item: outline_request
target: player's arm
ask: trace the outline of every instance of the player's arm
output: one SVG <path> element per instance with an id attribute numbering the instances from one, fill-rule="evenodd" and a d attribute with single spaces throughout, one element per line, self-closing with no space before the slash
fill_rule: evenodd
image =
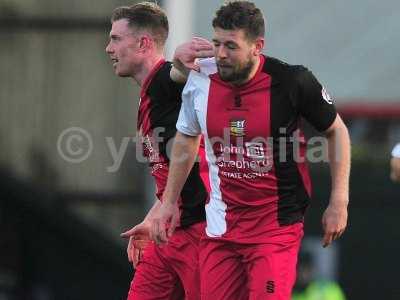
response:
<path id="1" fill-rule="evenodd" d="M 198 37 L 194 37 L 191 41 L 183 44 L 177 47 L 174 54 L 173 61 L 173 66 L 170 72 L 170 76 L 173 81 L 180 83 L 185 83 L 188 77 L 190 70 L 200 71 L 199 67 L 196 63 L 196 59 L 201 58 L 205 58 L 214 56 L 213 50 L 213 46 L 208 40 Z"/>
<path id="2" fill-rule="evenodd" d="M 153 219 L 150 236 L 157 244 L 166 242 L 173 232 L 177 224 L 179 213 L 177 202 L 178 198 L 191 169 L 192 169 L 198 150 L 200 142 L 201 128 L 197 115 L 195 107 L 195 99 L 197 94 L 197 73 L 192 72 L 189 76 L 182 93 L 182 103 L 176 127 L 177 131 L 172 148 L 168 175 L 167 184 L 162 197 L 163 202 L 156 217 Z M 166 231 L 166 225 L 169 220 L 170 224 L 167 235 Z"/>
<path id="3" fill-rule="evenodd" d="M 322 217 L 322 222 L 324 234 L 322 243 L 324 247 L 328 246 L 331 242 L 342 235 L 347 225 L 349 194 L 350 154 L 350 140 L 347 128 L 340 117 L 337 113 L 332 99 L 326 90 L 318 81 L 311 72 L 305 68 L 297 74 L 297 90 L 299 97 L 298 107 L 302 116 L 315 128 L 319 131 L 325 134 L 328 144 L 328 153 L 332 184 L 329 203 Z"/>
<path id="4" fill-rule="evenodd" d="M 178 131 L 173 144 L 169 169 L 169 173 L 166 187 L 163 196 L 163 202 L 157 215 L 153 220 L 150 236 L 157 244 L 166 243 L 173 232 L 177 224 L 179 216 L 177 201 L 182 189 L 193 166 L 198 150 L 200 143 L 200 136 L 193 136 L 187 135 Z M 170 221 L 170 226 L 167 234 L 166 229 L 167 222 Z"/>
<path id="5" fill-rule="evenodd" d="M 347 128 L 338 114 L 336 116 L 334 123 L 325 131 L 325 133 L 328 143 L 329 162 L 331 174 L 331 192 L 329 204 L 323 215 L 322 222 L 324 231 L 323 246 L 326 247 L 334 240 L 340 237 L 344 232 L 347 225 L 349 194 L 350 159 L 350 140 Z"/>

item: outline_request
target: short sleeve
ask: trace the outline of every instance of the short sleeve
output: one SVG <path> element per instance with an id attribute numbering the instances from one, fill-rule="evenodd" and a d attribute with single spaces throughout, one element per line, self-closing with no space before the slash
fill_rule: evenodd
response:
<path id="1" fill-rule="evenodd" d="M 195 92 L 196 86 L 192 74 L 193 70 L 189 76 L 186 84 L 183 90 L 182 95 L 182 104 L 176 126 L 177 130 L 182 133 L 188 135 L 192 136 L 196 136 L 201 134 L 201 130 L 196 113 L 194 104 L 195 100 Z"/>
<path id="2" fill-rule="evenodd" d="M 304 68 L 302 71 L 298 73 L 296 78 L 298 91 L 298 105 L 301 116 L 305 118 L 309 123 L 319 131 L 322 132 L 328 129 L 333 123 L 336 117 L 337 113 L 332 99 L 328 93 L 311 72 Z"/>
<path id="3" fill-rule="evenodd" d="M 392 153 L 392 157 L 399 158 L 400 158 L 400 143 L 398 143 L 393 149 L 391 155 Z"/>

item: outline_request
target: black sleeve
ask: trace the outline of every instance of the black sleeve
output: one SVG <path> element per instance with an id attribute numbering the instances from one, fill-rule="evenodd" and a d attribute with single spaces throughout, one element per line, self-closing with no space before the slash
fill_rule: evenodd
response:
<path id="1" fill-rule="evenodd" d="M 167 97 L 168 100 L 173 102 L 177 101 L 181 104 L 182 99 L 181 95 L 185 84 L 174 82 L 170 77 L 170 71 L 172 67 L 172 64 L 168 63 L 168 67 L 166 69 L 164 76 L 166 87 L 166 88 L 170 94 L 168 98 Z"/>
<path id="2" fill-rule="evenodd" d="M 152 129 L 157 128 L 161 128 L 164 130 L 160 133 L 160 137 L 164 140 L 159 145 L 159 150 L 161 155 L 168 158 L 167 151 L 167 147 L 169 140 L 175 136 L 176 132 L 176 125 L 182 102 L 182 92 L 184 85 L 176 83 L 170 79 L 170 75 L 171 63 L 166 62 L 155 75 L 150 84 L 147 90 L 148 95 L 151 100 L 150 112 L 149 116 L 151 121 Z"/>
<path id="3" fill-rule="evenodd" d="M 304 68 L 302 71 L 298 72 L 296 77 L 298 93 L 298 106 L 300 114 L 303 117 L 314 127 L 319 131 L 322 132 L 326 130 L 331 126 L 337 116 L 336 109 L 329 95 L 324 88 L 310 71 Z"/>

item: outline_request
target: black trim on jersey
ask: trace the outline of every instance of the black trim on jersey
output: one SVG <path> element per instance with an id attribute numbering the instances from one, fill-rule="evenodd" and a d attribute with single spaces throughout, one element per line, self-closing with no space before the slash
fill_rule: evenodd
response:
<path id="1" fill-rule="evenodd" d="M 150 83 L 146 92 L 150 101 L 150 126 L 152 130 L 159 128 L 166 129 L 159 134 L 163 141 L 159 146 L 159 153 L 169 162 L 169 158 L 167 146 L 173 146 L 168 142 L 176 135 L 176 125 L 182 101 L 181 96 L 184 85 L 176 83 L 170 79 L 170 70 L 172 66 L 171 62 L 166 62 L 154 76 Z M 181 194 L 182 201 L 181 208 L 181 217 L 180 221 L 181 227 L 186 227 L 205 220 L 205 203 L 208 196 L 206 188 L 200 176 L 199 164 L 195 163 L 183 188 Z"/>
<path id="2" fill-rule="evenodd" d="M 281 226 L 297 223 L 303 220 L 304 213 L 308 205 L 310 198 L 306 190 L 300 173 L 294 158 L 293 143 L 291 143 L 289 137 L 293 136 L 294 132 L 299 129 L 299 117 L 295 76 L 298 71 L 305 70 L 300 66 L 291 66 L 272 57 L 267 57 L 264 66 L 263 71 L 271 76 L 270 107 L 271 136 L 273 139 L 273 151 L 275 174 L 277 178 L 278 192 L 278 221 Z M 280 138 L 284 138 L 286 142 L 286 160 L 280 158 L 281 153 L 280 142 Z M 285 130 L 280 130 L 280 128 L 285 128 Z"/>
<path id="3" fill-rule="evenodd" d="M 200 169 L 199 164 L 200 163 L 196 162 L 193 167 L 185 183 L 181 192 L 182 203 L 181 222 L 181 227 L 185 228 L 193 224 L 206 219 L 205 204 L 208 194 L 203 182 L 200 176 Z"/>
<path id="4" fill-rule="evenodd" d="M 181 105 L 181 96 L 184 85 L 176 83 L 171 80 L 169 72 L 172 66 L 171 62 L 166 62 L 154 76 L 150 83 L 146 92 L 150 100 L 150 124 L 151 129 L 162 128 L 164 131 L 159 134 L 163 141 L 159 146 L 159 151 L 162 156 L 169 161 L 169 156 L 167 152 L 167 147 L 169 140 L 175 136 L 176 130 L 176 123 L 178 118 Z"/>

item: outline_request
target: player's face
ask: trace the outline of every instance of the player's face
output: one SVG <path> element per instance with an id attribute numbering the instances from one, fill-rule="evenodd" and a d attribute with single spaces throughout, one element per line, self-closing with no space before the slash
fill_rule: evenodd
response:
<path id="1" fill-rule="evenodd" d="M 214 32 L 214 36 L 213 40 L 218 72 L 222 80 L 236 84 L 240 84 L 247 81 L 261 52 L 264 43 L 263 39 L 256 39 L 255 41 L 251 41 L 247 38 L 243 29 L 237 30 L 225 30 L 217 27 Z"/>
<path id="2" fill-rule="evenodd" d="M 143 54 L 140 48 L 140 37 L 136 36 L 133 30 L 128 25 L 128 21 L 125 19 L 120 19 L 112 23 L 112 28 L 110 32 L 110 40 L 106 48 L 106 52 L 108 53 L 113 63 L 113 65 L 116 75 L 123 77 L 132 77 L 139 71 L 144 59 Z"/>

